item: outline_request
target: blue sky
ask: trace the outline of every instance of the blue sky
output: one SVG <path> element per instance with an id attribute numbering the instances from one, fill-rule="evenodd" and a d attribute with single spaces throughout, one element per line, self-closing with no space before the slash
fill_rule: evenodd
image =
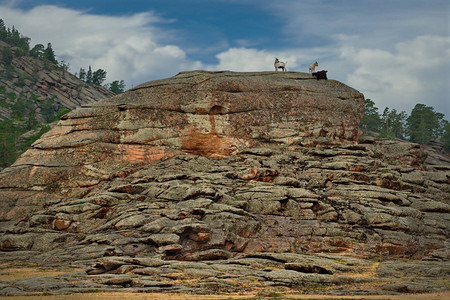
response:
<path id="1" fill-rule="evenodd" d="M 446 0 L 224 0 L 169 0 L 129 1 L 105 0 L 89 1 L 49 0 L 0 0 L 0 16 L 8 26 L 14 26 L 25 35 L 31 37 L 31 45 L 51 42 L 59 60 L 67 60 L 73 73 L 90 65 L 95 69 L 102 68 L 108 72 L 107 82 L 122 78 L 129 88 L 146 81 L 170 77 L 181 71 L 198 69 L 244 71 L 272 71 L 274 56 L 287 63 L 288 71 L 308 72 L 308 65 L 315 61 L 319 62 L 318 70 L 327 69 L 329 78 L 343 82 L 362 92 L 366 97 L 374 100 L 382 113 L 385 106 L 409 113 L 416 103 L 425 103 L 450 117 L 450 1 Z"/>

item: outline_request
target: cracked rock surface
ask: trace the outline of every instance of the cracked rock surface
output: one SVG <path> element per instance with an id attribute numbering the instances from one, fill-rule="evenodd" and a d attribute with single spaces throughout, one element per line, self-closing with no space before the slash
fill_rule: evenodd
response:
<path id="1" fill-rule="evenodd" d="M 448 289 L 449 260 L 450 165 L 424 165 L 427 154 L 418 145 L 399 141 L 375 140 L 357 143 L 362 94 L 335 81 L 318 81 L 303 73 L 278 73 L 186 72 L 166 80 L 146 83 L 123 95 L 72 112 L 18 160 L 15 165 L 0 173 L 0 258 L 2 273 L 17 266 L 56 270 L 57 274 L 3 280 L 0 273 L 0 295 L 57 294 L 95 291 L 174 292 L 206 294 L 263 290 L 309 292 L 329 294 L 371 294 L 433 292 Z M 336 112 L 327 112 L 326 107 L 335 106 Z M 320 123 L 324 131 L 315 130 Z"/>

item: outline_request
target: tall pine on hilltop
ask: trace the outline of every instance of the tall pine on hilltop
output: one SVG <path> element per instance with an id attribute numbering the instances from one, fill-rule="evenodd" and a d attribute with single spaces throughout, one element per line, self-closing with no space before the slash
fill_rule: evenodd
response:
<path id="1" fill-rule="evenodd" d="M 54 51 L 53 51 L 51 43 L 49 43 L 48 42 L 47 47 L 43 52 L 43 58 L 56 65 L 58 64 L 58 62 L 55 57 Z"/>
<path id="2" fill-rule="evenodd" d="M 361 121 L 361 125 L 360 126 L 363 130 L 364 134 L 368 134 L 370 130 L 371 131 L 375 132 L 379 132 L 381 123 L 380 114 L 379 116 L 378 108 L 376 107 L 374 102 L 370 99 L 365 99 L 365 113 Z"/>

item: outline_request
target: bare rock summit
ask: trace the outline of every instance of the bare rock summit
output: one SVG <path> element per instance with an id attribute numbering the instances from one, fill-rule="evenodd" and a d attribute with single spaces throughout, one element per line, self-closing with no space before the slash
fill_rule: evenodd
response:
<path id="1" fill-rule="evenodd" d="M 21 184 L 74 187 L 95 184 L 101 178 L 119 172 L 128 164 L 155 162 L 182 152 L 214 158 L 221 158 L 239 153 L 244 149 L 273 144 L 277 145 L 330 146 L 355 144 L 359 136 L 359 124 L 364 112 L 364 99 L 361 93 L 337 81 L 314 81 L 309 74 L 268 72 L 250 73 L 193 71 L 182 73 L 168 79 L 147 82 L 121 95 L 105 100 L 86 105 L 67 114 L 57 126 L 34 143 L 30 149 L 15 162 L 13 170 L 18 174 L 9 178 L 20 176 Z"/>

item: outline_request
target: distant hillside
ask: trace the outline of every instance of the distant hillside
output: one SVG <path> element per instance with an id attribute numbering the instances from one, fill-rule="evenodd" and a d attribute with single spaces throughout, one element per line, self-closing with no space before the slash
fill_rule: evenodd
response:
<path id="1" fill-rule="evenodd" d="M 114 95 L 111 91 L 101 86 L 86 83 L 67 71 L 68 67 L 63 64 L 57 64 L 44 58 L 34 57 L 19 47 L 0 41 L 0 169 L 13 163 L 18 156 L 25 151 L 27 147 L 43 133 L 50 128 L 48 124 L 56 120 L 65 113 L 81 105 L 101 100 Z"/>

